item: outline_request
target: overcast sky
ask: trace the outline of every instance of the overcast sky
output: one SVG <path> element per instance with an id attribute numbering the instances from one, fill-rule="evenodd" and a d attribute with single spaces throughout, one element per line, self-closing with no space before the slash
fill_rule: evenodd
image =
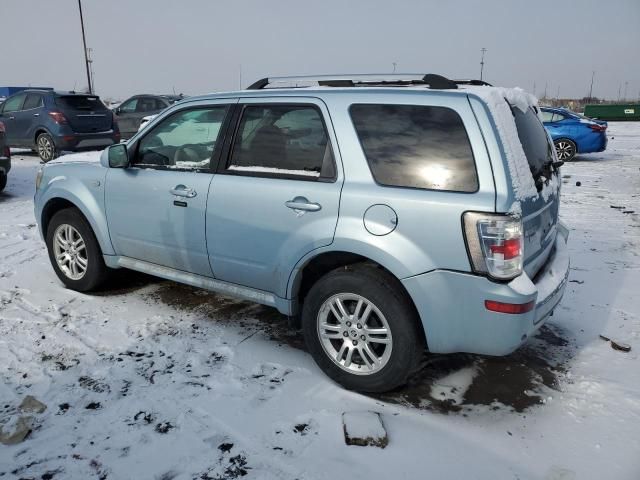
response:
<path id="1" fill-rule="evenodd" d="M 483 1 L 373 0 L 271 0 L 267 1 L 241 0 L 82 0 L 88 47 L 93 48 L 95 89 L 103 97 L 124 98 L 135 93 L 169 93 L 173 91 L 194 94 L 238 88 L 242 69 L 242 87 L 263 76 L 328 73 L 366 73 L 391 72 L 396 61 L 398 72 L 430 72 L 452 77 L 479 78 L 480 47 L 486 47 L 485 79 L 493 84 L 522 87 L 541 96 L 547 84 L 547 96 L 578 97 L 588 95 L 592 70 L 595 74 L 593 96 L 617 99 L 619 87 L 628 82 L 627 97 L 636 100 L 640 95 L 640 0 L 487 0 Z M 77 0 L 0 0 L 0 21 L 3 39 L 0 57 L 0 86 L 24 85 L 51 86 L 60 89 L 83 89 L 86 85 Z"/>

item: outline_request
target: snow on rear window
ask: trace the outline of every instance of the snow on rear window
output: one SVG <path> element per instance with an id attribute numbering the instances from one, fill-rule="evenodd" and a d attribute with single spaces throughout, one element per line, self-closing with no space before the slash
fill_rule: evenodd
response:
<path id="1" fill-rule="evenodd" d="M 516 200 L 524 200 L 538 195 L 530 167 L 519 137 L 510 105 L 525 112 L 531 107 L 537 105 L 537 99 L 520 88 L 484 87 L 465 87 L 466 90 L 482 98 L 489 108 L 494 120 L 506 157 L 509 171 Z"/>

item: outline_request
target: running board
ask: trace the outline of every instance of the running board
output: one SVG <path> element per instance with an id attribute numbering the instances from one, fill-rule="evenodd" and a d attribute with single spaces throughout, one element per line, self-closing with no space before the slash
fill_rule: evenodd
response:
<path id="1" fill-rule="evenodd" d="M 278 308 L 282 312 L 283 303 L 283 299 L 277 299 L 275 295 L 264 291 L 238 285 L 190 273 L 127 257 L 119 256 L 116 263 L 119 267 L 127 268 L 177 282 L 235 297 Z"/>

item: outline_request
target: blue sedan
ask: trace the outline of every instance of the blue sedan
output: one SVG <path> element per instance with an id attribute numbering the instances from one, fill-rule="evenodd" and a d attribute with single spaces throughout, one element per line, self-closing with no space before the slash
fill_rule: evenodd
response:
<path id="1" fill-rule="evenodd" d="M 606 134 L 607 122 L 594 120 L 563 108 L 540 107 L 542 120 L 554 143 L 559 161 L 571 161 L 576 154 L 598 152 L 605 151 L 607 144 L 607 138 Z"/>

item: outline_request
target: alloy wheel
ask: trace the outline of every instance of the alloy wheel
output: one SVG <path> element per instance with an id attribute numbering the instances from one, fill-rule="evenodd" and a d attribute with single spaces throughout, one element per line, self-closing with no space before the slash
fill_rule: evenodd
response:
<path id="1" fill-rule="evenodd" d="M 37 142 L 37 150 L 40 157 L 42 159 L 45 161 L 48 161 L 53 159 L 55 149 L 53 143 L 50 138 L 46 135 L 39 135 Z"/>
<path id="2" fill-rule="evenodd" d="M 362 375 L 371 375 L 381 370 L 388 363 L 392 349 L 392 337 L 389 325 L 384 315 L 371 301 L 357 294 L 341 293 L 330 297 L 321 305 L 317 317 L 317 331 L 322 346 L 325 352 L 337 366 L 351 374 Z"/>
<path id="3" fill-rule="evenodd" d="M 77 229 L 70 225 L 66 224 L 60 224 L 54 233 L 53 242 L 54 254 L 56 262 L 61 271 L 71 280 L 79 280 L 85 275 L 88 265 L 88 259 L 85 242 Z"/>
<path id="4" fill-rule="evenodd" d="M 571 159 L 575 154 L 575 148 L 573 144 L 567 141 L 558 141 L 555 146 L 558 159 L 562 161 Z"/>

